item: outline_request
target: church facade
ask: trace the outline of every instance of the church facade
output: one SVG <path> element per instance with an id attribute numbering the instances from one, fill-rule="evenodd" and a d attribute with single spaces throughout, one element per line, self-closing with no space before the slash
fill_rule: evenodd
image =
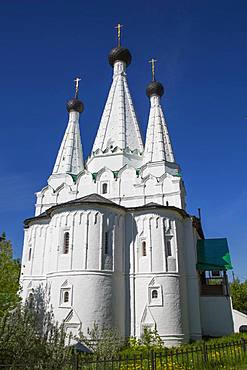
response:
<path id="1" fill-rule="evenodd" d="M 79 125 L 79 117 L 83 110 L 83 104 L 78 98 L 78 87 L 75 96 L 67 105 L 69 120 L 58 154 L 53 171 L 48 180 L 47 186 L 37 193 L 35 216 L 26 220 L 21 274 L 22 294 L 24 299 L 40 284 L 46 287 L 56 320 L 64 322 L 67 328 L 75 333 L 81 330 L 85 333 L 96 322 L 100 325 L 119 329 L 120 335 L 140 337 L 145 327 L 156 329 L 167 346 L 176 345 L 194 339 L 199 339 L 204 335 L 223 335 L 233 332 L 231 301 L 229 295 L 225 265 L 215 264 L 211 267 L 198 259 L 198 241 L 204 243 L 205 239 L 199 218 L 189 215 L 186 211 L 185 190 L 179 167 L 175 159 L 161 102 L 164 91 L 163 86 L 153 78 L 146 91 L 150 104 L 150 109 L 145 144 L 143 143 L 138 122 L 128 86 L 126 71 L 131 62 L 131 55 L 128 49 L 118 46 L 109 53 L 109 62 L 113 70 L 113 79 L 91 153 L 84 161 Z"/>

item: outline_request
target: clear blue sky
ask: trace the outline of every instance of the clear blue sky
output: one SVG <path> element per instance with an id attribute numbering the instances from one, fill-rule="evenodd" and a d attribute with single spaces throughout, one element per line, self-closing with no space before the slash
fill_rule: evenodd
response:
<path id="1" fill-rule="evenodd" d="M 145 88 L 150 79 L 150 67 L 147 61 L 151 57 L 158 59 L 156 77 L 165 85 L 166 93 L 163 102 L 177 161 L 181 165 L 187 192 L 187 210 L 193 214 L 197 214 L 197 208 L 201 206 L 204 230 L 207 237 L 228 237 L 235 273 L 242 279 L 247 278 L 247 219 L 246 215 L 247 197 L 246 143 L 247 133 L 247 108 L 246 101 L 247 85 L 247 1 L 199 0 L 116 1 L 42 0 L 2 0 L 1 4 L 0 21 L 0 87 L 1 105 L 0 186 L 0 230 L 4 230 L 13 242 L 15 255 L 21 257 L 23 236 L 22 223 L 24 219 L 33 215 L 35 198 L 34 193 L 42 188 L 51 172 L 67 121 L 65 101 L 73 95 L 73 78 L 78 75 L 83 77 L 80 89 L 80 96 L 86 106 L 81 118 L 81 131 L 85 158 L 90 151 L 111 81 L 111 68 L 108 64 L 107 57 L 109 51 L 116 43 L 114 25 L 119 22 L 124 23 L 123 44 L 130 49 L 133 59 L 128 71 L 129 85 L 143 133 L 145 135 L 149 106 L 149 102 L 145 95 Z"/>

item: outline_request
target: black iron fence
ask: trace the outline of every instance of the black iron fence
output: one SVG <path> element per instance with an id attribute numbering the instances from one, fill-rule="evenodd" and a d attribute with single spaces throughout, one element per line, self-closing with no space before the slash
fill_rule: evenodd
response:
<path id="1" fill-rule="evenodd" d="M 74 365 L 74 369 L 79 370 L 153 370 L 182 370 L 221 369 L 238 369 L 237 365 L 246 364 L 246 370 L 247 370 L 247 340 L 244 339 L 240 341 L 234 341 L 230 343 L 212 344 L 204 344 L 204 345 L 185 348 L 181 348 L 158 352 L 154 352 L 151 350 L 145 357 L 141 354 L 130 356 L 121 356 L 110 358 L 102 358 L 94 359 L 90 356 L 83 358 L 78 354 Z"/>
<path id="2" fill-rule="evenodd" d="M 174 349 L 164 349 L 159 352 L 149 351 L 144 355 L 142 353 L 128 356 L 122 355 L 110 358 L 96 358 L 95 355 L 84 355 L 75 352 L 71 359 L 66 360 L 63 367 L 53 367 L 57 370 L 162 370 L 195 370 L 212 369 L 247 370 L 247 339 L 242 339 L 228 343 L 207 344 L 191 346 Z M 23 369 L 30 370 L 43 370 L 43 367 L 34 364 L 30 367 L 25 364 L 0 364 L 0 369 L 13 370 Z"/>

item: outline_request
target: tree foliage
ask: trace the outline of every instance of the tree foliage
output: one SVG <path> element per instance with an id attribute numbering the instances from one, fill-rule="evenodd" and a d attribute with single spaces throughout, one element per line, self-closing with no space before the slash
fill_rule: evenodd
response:
<path id="1" fill-rule="evenodd" d="M 121 352 L 123 355 L 127 355 L 131 356 L 135 354 L 141 354 L 145 356 L 147 356 L 150 351 L 153 351 L 157 353 L 161 352 L 165 353 L 164 352 L 166 349 L 163 342 L 156 329 L 151 329 L 147 327 L 145 327 L 143 332 L 140 338 L 130 337 L 127 342 L 127 345 L 123 348 Z"/>
<path id="2" fill-rule="evenodd" d="M 233 304 L 233 308 L 237 310 L 246 314 L 247 314 L 247 280 L 243 281 L 245 282 L 240 282 L 240 281 L 237 277 L 230 285 L 231 295 Z"/>
<path id="3" fill-rule="evenodd" d="M 123 345 L 124 340 L 117 329 L 111 329 L 99 326 L 98 324 L 94 323 L 92 329 L 87 331 L 87 335 L 85 335 L 81 331 L 79 340 L 84 343 L 88 348 L 92 350 L 94 354 L 98 357 L 110 358 L 117 355 L 119 353 L 120 349 Z"/>
<path id="4" fill-rule="evenodd" d="M 0 237 L 0 269 L 1 273 L 0 274 L 0 317 L 4 316 L 4 313 L 16 306 L 16 305 L 20 299 L 18 295 L 19 286 L 20 266 L 19 261 L 13 259 L 13 253 L 12 246 L 10 241 L 6 239 L 5 232 Z"/>
<path id="5" fill-rule="evenodd" d="M 71 349 L 68 345 L 71 338 L 66 338 L 66 334 L 63 326 L 60 326 L 54 322 L 53 313 L 49 309 L 49 305 L 45 298 L 45 291 L 39 286 L 23 305 L 19 303 L 15 309 L 6 313 L 0 321 L 0 364 L 10 365 L 14 368 L 18 368 L 22 366 L 26 368 L 34 369 L 55 370 L 62 369 L 64 365 L 70 361 Z"/>

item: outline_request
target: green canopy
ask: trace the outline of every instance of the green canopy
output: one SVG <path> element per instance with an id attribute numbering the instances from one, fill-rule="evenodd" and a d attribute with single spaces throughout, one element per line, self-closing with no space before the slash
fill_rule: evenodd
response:
<path id="1" fill-rule="evenodd" d="M 203 239 L 197 241 L 197 269 L 203 271 L 221 270 L 225 270 L 232 269 L 231 261 L 229 251 L 227 240 L 226 238 L 220 238 L 216 239 Z"/>

